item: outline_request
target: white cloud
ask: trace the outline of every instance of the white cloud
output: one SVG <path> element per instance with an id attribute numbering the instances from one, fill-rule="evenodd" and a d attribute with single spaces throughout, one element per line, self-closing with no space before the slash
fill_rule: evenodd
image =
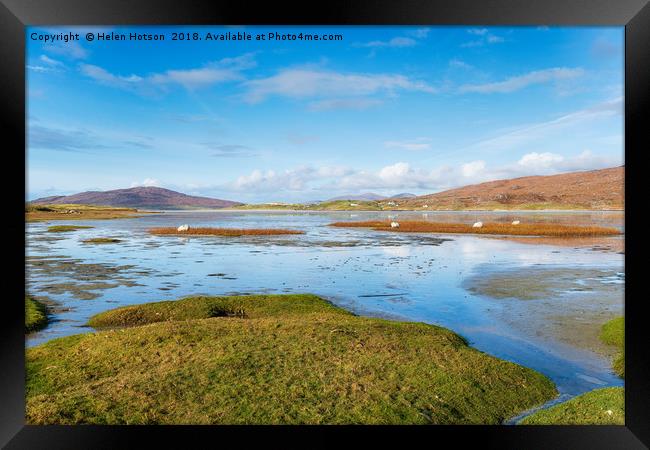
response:
<path id="1" fill-rule="evenodd" d="M 27 69 L 35 72 L 44 73 L 48 73 L 61 72 L 61 70 L 54 67 L 49 66 L 35 65 L 27 65 L 26 67 Z"/>
<path id="2" fill-rule="evenodd" d="M 42 62 L 51 66 L 64 66 L 63 62 L 50 58 L 46 55 L 41 55 L 39 59 Z"/>
<path id="3" fill-rule="evenodd" d="M 558 163 L 563 161 L 565 159 L 560 155 L 547 152 L 543 153 L 532 152 L 525 155 L 518 161 L 518 165 L 528 168 L 537 169 L 544 168 L 548 168 L 553 166 Z"/>
<path id="4" fill-rule="evenodd" d="M 260 194 L 271 195 L 278 201 L 289 197 L 328 198 L 342 193 L 365 192 L 370 191 L 387 193 L 411 190 L 427 193 L 493 180 L 535 175 L 548 175 L 573 171 L 598 169 L 620 165 L 622 161 L 616 158 L 599 156 L 587 150 L 575 156 L 566 156 L 545 152 L 540 153 L 534 152 L 523 155 L 517 162 L 489 168 L 485 161 L 477 160 L 455 166 L 441 166 L 432 168 L 416 167 L 407 162 L 401 161 L 373 170 L 354 169 L 338 166 L 326 166 L 318 168 L 305 166 L 284 170 L 265 170 L 257 169 L 246 175 L 240 176 L 233 182 L 211 187 L 222 192 L 236 192 L 241 195 Z"/>
<path id="5" fill-rule="evenodd" d="M 363 110 L 380 105 L 384 102 L 377 99 L 363 98 L 333 99 L 328 99 L 310 102 L 307 108 L 311 111 L 326 111 L 340 109 L 359 110 Z"/>
<path id="6" fill-rule="evenodd" d="M 327 70 L 306 68 L 284 69 L 274 76 L 244 82 L 247 91 L 244 95 L 244 101 L 251 103 L 258 103 L 271 96 L 282 96 L 292 98 L 329 97 L 336 97 L 365 96 L 380 93 L 393 93 L 399 90 L 435 93 L 435 89 L 424 82 L 410 79 L 406 76 L 395 74 L 376 74 L 342 73 Z"/>
<path id="7" fill-rule="evenodd" d="M 395 37 L 387 41 L 373 41 L 361 44 L 358 44 L 358 46 L 365 47 L 391 47 L 396 48 L 411 47 L 417 45 L 417 41 L 414 39 L 406 37 Z"/>
<path id="8" fill-rule="evenodd" d="M 492 44 L 493 43 L 500 43 L 505 41 L 503 37 L 493 35 L 489 35 L 487 38 L 487 42 Z"/>
<path id="9" fill-rule="evenodd" d="M 224 69 L 208 67 L 185 70 L 169 70 L 161 74 L 154 74 L 148 79 L 154 84 L 178 84 L 189 90 L 192 90 L 212 85 L 220 82 L 231 81 L 241 79 L 241 75 L 238 72 L 231 69 Z M 142 80 L 139 76 L 138 82 Z"/>
<path id="10" fill-rule="evenodd" d="M 473 161 L 469 163 L 463 164 L 461 167 L 461 172 L 464 177 L 474 177 L 479 174 L 485 169 L 486 165 L 485 161 L 477 160 L 478 161 Z"/>
<path id="11" fill-rule="evenodd" d="M 480 84 L 467 84 L 460 87 L 459 92 L 464 93 L 508 93 L 516 91 L 535 84 L 540 84 L 580 77 L 584 74 L 584 70 L 580 68 L 561 68 L 552 68 L 543 70 L 533 71 L 523 75 L 512 77 L 500 82 Z"/>
<path id="12" fill-rule="evenodd" d="M 88 56 L 89 52 L 76 41 L 71 41 L 69 42 L 58 42 L 51 44 L 47 44 L 43 46 L 43 50 L 47 52 L 59 55 L 71 59 L 84 59 Z"/>
<path id="13" fill-rule="evenodd" d="M 303 166 L 293 169 L 289 169 L 282 171 L 254 169 L 249 175 L 240 176 L 233 182 L 220 187 L 230 191 L 256 192 L 302 191 L 308 189 L 311 183 L 344 176 L 352 172 L 348 169 L 343 167 L 329 166 L 324 166 L 317 169 L 310 166 Z"/>
<path id="14" fill-rule="evenodd" d="M 428 138 L 419 138 L 412 141 L 387 141 L 383 143 L 386 148 L 393 148 L 414 151 L 427 150 L 431 149 L 431 145 Z"/>
<path id="15" fill-rule="evenodd" d="M 160 187 L 161 185 L 160 181 L 156 179 L 150 178 L 146 178 L 141 182 L 136 181 L 132 182 L 130 187 Z"/>
<path id="16" fill-rule="evenodd" d="M 430 28 L 417 28 L 419 29 L 409 30 L 403 33 L 411 37 L 402 36 L 394 37 L 388 40 L 382 41 L 381 39 L 363 43 L 356 43 L 352 46 L 358 47 L 381 48 L 401 48 L 414 46 L 418 44 L 417 40 L 426 38 L 430 32 Z"/>
<path id="17" fill-rule="evenodd" d="M 585 150 L 578 155 L 571 157 L 566 157 L 561 155 L 548 152 L 542 153 L 533 152 L 525 155 L 517 162 L 517 169 L 535 174 L 545 174 L 598 169 L 616 166 L 623 164 L 623 160 L 615 157 L 606 157 L 594 155 L 590 150 Z"/>
<path id="18" fill-rule="evenodd" d="M 129 76 L 125 76 L 115 75 L 100 67 L 95 65 L 81 63 L 79 67 L 81 73 L 86 76 L 102 84 L 126 89 L 139 87 L 139 83 L 142 82 L 143 78 L 133 74 Z"/>
<path id="19" fill-rule="evenodd" d="M 396 164 L 382 168 L 378 173 L 379 178 L 389 183 L 399 180 L 410 173 L 411 169 L 409 164 L 404 162 L 398 162 Z"/>
<path id="20" fill-rule="evenodd" d="M 429 190 L 437 190 L 449 187 L 458 177 L 458 171 L 448 167 L 439 167 L 431 170 L 412 167 L 408 162 L 399 162 L 384 167 L 376 171 L 356 171 L 341 178 L 332 183 L 324 185 L 323 189 L 336 189 L 347 191 L 414 189 Z"/>
<path id="21" fill-rule="evenodd" d="M 450 60 L 449 62 L 449 66 L 454 68 L 471 69 L 473 68 L 473 66 L 459 59 L 453 58 L 455 59 Z"/>
<path id="22" fill-rule="evenodd" d="M 99 66 L 88 64 L 80 64 L 79 68 L 82 74 L 102 84 L 144 94 L 158 93 L 164 90 L 170 85 L 179 85 L 188 90 L 193 90 L 207 87 L 219 83 L 244 79 L 240 71 L 256 66 L 253 58 L 254 54 L 250 53 L 238 57 L 221 59 L 221 60 L 209 63 L 202 67 L 191 69 L 171 69 L 161 73 L 155 73 L 143 76 L 134 74 L 128 75 L 114 74 Z"/>
<path id="23" fill-rule="evenodd" d="M 505 40 L 503 37 L 496 35 L 492 33 L 486 28 L 474 28 L 466 31 L 470 34 L 479 38 L 462 44 L 461 43 L 461 47 L 469 48 L 474 47 L 481 47 L 487 44 L 493 44 L 505 42 Z"/>
<path id="24" fill-rule="evenodd" d="M 429 29 L 431 28 L 418 28 L 418 29 L 407 31 L 406 34 L 408 34 L 418 39 L 422 39 L 426 38 L 431 30 Z"/>
<path id="25" fill-rule="evenodd" d="M 474 150 L 485 151 L 496 150 L 501 151 L 519 148 L 524 144 L 533 142 L 539 145 L 549 138 L 565 132 L 569 129 L 574 129 L 580 125 L 604 118 L 622 115 L 623 99 L 619 97 L 587 108 L 570 113 L 548 121 L 524 125 L 494 137 L 482 140 L 462 150 Z"/>

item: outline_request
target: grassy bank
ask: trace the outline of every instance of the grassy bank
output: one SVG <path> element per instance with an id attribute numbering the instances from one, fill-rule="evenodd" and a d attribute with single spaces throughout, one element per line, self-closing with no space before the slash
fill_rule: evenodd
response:
<path id="1" fill-rule="evenodd" d="M 612 387 L 593 390 L 568 401 L 537 412 L 523 419 L 520 424 L 527 425 L 624 425 L 624 389 L 620 387 Z"/>
<path id="2" fill-rule="evenodd" d="M 26 222 L 33 222 L 59 220 L 87 220 L 112 219 L 136 217 L 146 214 L 133 208 L 125 208 L 105 206 L 70 204 L 42 205 L 29 203 L 25 205 Z"/>
<path id="3" fill-rule="evenodd" d="M 87 226 L 67 225 L 55 225 L 57 226 L 52 226 L 48 227 L 47 232 L 59 233 L 62 232 L 68 232 L 75 231 L 81 229 L 85 229 L 94 228 L 91 226 Z"/>
<path id="4" fill-rule="evenodd" d="M 285 235 L 304 234 L 305 231 L 284 229 L 238 229 L 205 227 L 193 228 L 192 227 L 185 231 L 179 231 L 174 227 L 161 227 L 148 229 L 149 233 L 156 235 L 162 235 L 185 236 L 189 235 L 204 236 L 229 236 L 268 235 Z"/>
<path id="5" fill-rule="evenodd" d="M 38 301 L 26 296 L 25 299 L 25 332 L 29 333 L 40 330 L 46 326 L 48 322 L 47 311 L 45 305 Z"/>
<path id="6" fill-rule="evenodd" d="M 611 320 L 603 325 L 600 336 L 601 340 L 606 344 L 616 346 L 619 350 L 613 361 L 613 371 L 623 379 L 625 375 L 625 358 L 624 335 L 624 317 L 620 317 Z"/>
<path id="7" fill-rule="evenodd" d="M 357 423 L 413 424 L 418 423 L 476 423 L 495 424 L 558 395 L 552 382 L 539 373 L 470 348 L 461 337 L 444 328 L 420 323 L 398 322 L 355 316 L 313 295 L 258 295 L 231 297 L 200 297 L 121 308 L 94 316 L 88 323 L 102 331 L 58 339 L 27 350 L 27 419 L 29 424 L 78 423 L 114 424 Z"/>
<path id="8" fill-rule="evenodd" d="M 399 221 L 399 228 L 391 228 L 391 221 L 361 221 L 357 222 L 336 222 L 329 225 L 336 227 L 358 227 L 371 228 L 377 231 L 408 232 L 452 233 L 527 236 L 579 237 L 587 237 L 621 235 L 620 231 L 614 228 L 591 226 L 577 226 L 541 223 L 524 223 L 517 225 L 498 223 L 485 223 L 479 228 L 474 228 L 472 224 L 458 223 L 440 223 L 424 221 Z"/>
<path id="9" fill-rule="evenodd" d="M 93 238 L 82 240 L 83 243 L 88 244 L 102 244 L 119 243 L 123 241 L 121 239 L 113 238 L 99 237 L 101 238 Z"/>

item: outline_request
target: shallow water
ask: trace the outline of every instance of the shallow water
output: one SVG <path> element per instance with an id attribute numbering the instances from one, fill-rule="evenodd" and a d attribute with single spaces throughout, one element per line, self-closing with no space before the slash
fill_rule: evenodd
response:
<path id="1" fill-rule="evenodd" d="M 609 357 L 563 336 L 560 328 L 573 320 L 602 322 L 623 312 L 624 282 L 624 255 L 593 248 L 525 244 L 482 236 L 414 234 L 328 227 L 333 221 L 385 218 L 461 222 L 522 220 L 623 227 L 622 213 L 581 213 L 383 212 L 252 212 L 196 211 L 192 212 L 171 212 L 130 219 L 73 222 L 95 227 L 67 233 L 46 233 L 47 223 L 28 223 L 27 283 L 30 294 L 56 302 L 52 323 L 43 331 L 27 337 L 29 347 L 57 337 L 92 331 L 84 325 L 91 315 L 117 306 L 173 299 L 196 294 L 219 295 L 255 293 L 313 293 L 360 314 L 431 323 L 447 327 L 462 335 L 477 349 L 543 372 L 556 383 L 563 399 L 600 387 L 624 385 L 611 371 Z M 195 226 L 298 229 L 307 232 L 303 235 L 230 237 L 190 237 L 150 236 L 145 230 L 158 226 L 176 226 L 185 223 Z M 471 287 L 470 282 L 513 273 L 521 282 L 522 273 L 534 279 L 536 271 L 555 274 L 543 297 L 518 299 Z M 117 244 L 89 245 L 80 242 L 91 237 L 117 237 L 125 241 Z"/>

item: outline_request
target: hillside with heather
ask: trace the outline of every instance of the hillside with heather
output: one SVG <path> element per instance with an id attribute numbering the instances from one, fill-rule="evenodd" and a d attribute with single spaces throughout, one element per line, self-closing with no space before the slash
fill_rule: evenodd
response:
<path id="1" fill-rule="evenodd" d="M 47 205 L 54 204 L 101 205 L 119 207 L 142 208 L 171 209 L 204 208 L 223 208 L 241 205 L 241 203 L 227 200 L 188 195 L 167 189 L 156 187 L 136 187 L 132 188 L 107 191 L 89 191 L 66 196 L 58 196 L 39 198 L 30 203 Z"/>
<path id="2" fill-rule="evenodd" d="M 547 176 L 533 176 L 510 179 L 491 181 L 398 201 L 399 209 L 431 209 L 436 210 L 491 209 L 578 209 L 601 210 L 618 210 L 624 208 L 624 166 L 605 169 L 576 172 Z"/>

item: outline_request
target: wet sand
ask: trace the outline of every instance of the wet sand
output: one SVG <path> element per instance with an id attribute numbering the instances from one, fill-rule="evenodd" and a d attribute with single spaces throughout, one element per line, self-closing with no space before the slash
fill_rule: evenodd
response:
<path id="1" fill-rule="evenodd" d="M 545 237 L 493 237 L 496 239 L 504 239 L 515 242 L 534 245 L 548 245 L 566 247 L 571 247 L 576 249 L 583 248 L 590 248 L 595 251 L 601 251 L 621 253 L 625 253 L 625 240 L 621 237 L 606 237 L 584 238 L 567 238 Z"/>
<path id="2" fill-rule="evenodd" d="M 605 270 L 576 268 L 531 268 L 486 273 L 469 278 L 464 283 L 464 287 L 470 292 L 489 301 L 501 301 L 503 308 L 494 308 L 494 314 L 515 329 L 529 336 L 548 341 L 557 341 L 574 348 L 591 351 L 609 357 L 615 353 L 616 349 L 601 342 L 599 336 L 602 325 L 609 320 L 623 314 L 623 294 L 624 274 L 610 269 Z"/>

